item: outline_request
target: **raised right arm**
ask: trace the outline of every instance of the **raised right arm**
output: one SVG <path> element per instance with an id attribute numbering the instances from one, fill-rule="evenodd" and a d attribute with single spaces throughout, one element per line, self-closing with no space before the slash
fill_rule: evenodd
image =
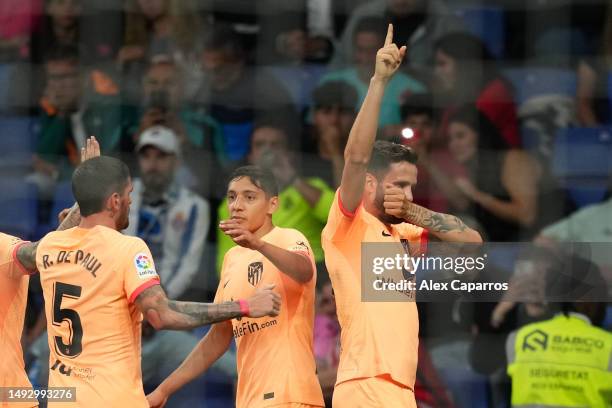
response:
<path id="1" fill-rule="evenodd" d="M 364 189 L 366 174 L 377 132 L 380 108 L 387 83 L 398 68 L 406 51 L 405 45 L 398 49 L 397 45 L 393 44 L 393 27 L 390 23 L 384 45 L 377 53 L 375 65 L 375 72 L 371 80 L 366 96 L 350 132 L 344 155 L 344 167 L 340 187 L 340 197 L 344 208 L 350 212 L 354 212 L 361 201 Z"/>

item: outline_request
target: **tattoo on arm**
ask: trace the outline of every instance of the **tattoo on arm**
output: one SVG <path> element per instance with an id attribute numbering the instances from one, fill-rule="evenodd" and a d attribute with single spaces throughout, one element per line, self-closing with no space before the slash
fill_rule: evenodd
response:
<path id="1" fill-rule="evenodd" d="M 16 254 L 19 261 L 27 270 L 32 272 L 36 271 L 36 252 L 38 245 L 38 241 L 33 243 L 27 243 L 19 247 Z"/>
<path id="2" fill-rule="evenodd" d="M 169 300 L 168 307 L 172 310 L 180 314 L 180 319 L 187 323 L 197 327 L 231 319 L 241 316 L 240 307 L 236 302 L 226 302 L 218 304 L 211 304 L 191 302 L 184 302 Z"/>
<path id="3" fill-rule="evenodd" d="M 139 295 L 136 301 L 142 313 L 153 326 L 157 329 L 190 329 L 242 316 L 238 302 L 226 302 L 219 304 L 211 304 L 191 302 L 185 302 L 169 300 L 160 285 L 156 285 L 147 289 Z"/>
<path id="4" fill-rule="evenodd" d="M 457 216 L 432 211 L 412 203 L 407 212 L 406 221 L 424 228 L 430 231 L 442 233 L 453 232 L 463 232 L 468 228 Z"/>

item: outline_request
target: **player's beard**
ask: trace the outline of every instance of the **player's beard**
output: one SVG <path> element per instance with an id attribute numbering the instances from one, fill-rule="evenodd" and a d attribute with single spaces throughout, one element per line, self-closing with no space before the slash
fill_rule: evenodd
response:
<path id="1" fill-rule="evenodd" d="M 119 218 L 117 222 L 117 227 L 118 231 L 121 231 L 129 227 L 129 213 L 130 207 L 128 202 L 122 202 L 121 211 L 120 210 Z"/>
<path id="2" fill-rule="evenodd" d="M 383 183 L 379 182 L 377 184 L 376 195 L 374 201 L 374 206 L 377 210 L 378 213 L 377 216 L 378 219 L 385 224 L 389 225 L 394 224 L 399 224 L 405 222 L 403 219 L 396 217 L 385 212 L 384 203 L 384 194 Z"/>

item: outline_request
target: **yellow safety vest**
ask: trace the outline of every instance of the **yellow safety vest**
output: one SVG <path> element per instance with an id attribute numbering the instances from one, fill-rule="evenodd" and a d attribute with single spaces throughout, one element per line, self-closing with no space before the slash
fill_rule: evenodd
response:
<path id="1" fill-rule="evenodd" d="M 528 325 L 511 334 L 507 342 L 506 348 L 508 359 L 508 374 L 512 379 L 512 407 L 612 407 L 612 334 L 591 325 L 587 317 L 573 312 L 567 316 L 560 314 L 549 320 Z"/>

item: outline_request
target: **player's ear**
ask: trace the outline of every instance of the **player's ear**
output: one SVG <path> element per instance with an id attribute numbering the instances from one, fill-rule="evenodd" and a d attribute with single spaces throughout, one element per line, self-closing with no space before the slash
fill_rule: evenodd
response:
<path id="1" fill-rule="evenodd" d="M 366 177 L 365 190 L 368 192 L 376 191 L 378 182 L 375 176 L 371 173 L 367 172 Z"/>
<path id="2" fill-rule="evenodd" d="M 268 204 L 268 214 L 271 215 L 278 209 L 278 205 L 279 201 L 278 200 L 278 196 L 274 196 L 270 198 Z"/>
<path id="3" fill-rule="evenodd" d="M 112 212 L 113 212 L 113 214 L 119 211 L 121 207 L 121 198 L 118 192 L 113 192 L 109 197 L 106 204 L 106 208 Z"/>

